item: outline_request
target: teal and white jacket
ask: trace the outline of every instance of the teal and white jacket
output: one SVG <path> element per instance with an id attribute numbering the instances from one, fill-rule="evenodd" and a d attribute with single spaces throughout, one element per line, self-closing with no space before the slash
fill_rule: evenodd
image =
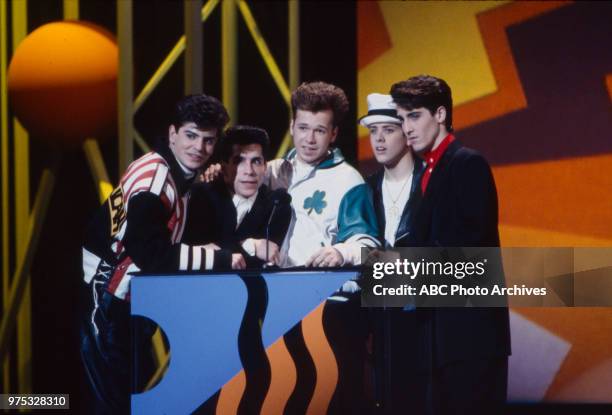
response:
<path id="1" fill-rule="evenodd" d="M 323 247 L 332 246 L 340 252 L 346 265 L 357 265 L 361 263 L 361 247 L 378 247 L 377 233 L 377 222 L 370 191 L 359 172 L 346 162 L 339 149 L 329 151 L 327 157 L 316 166 L 309 166 L 297 159 L 295 148 L 283 158 L 269 161 L 266 175 L 266 181 L 272 189 L 283 188 L 292 196 L 292 219 L 281 250 L 281 267 L 302 266 L 318 250 Z"/>

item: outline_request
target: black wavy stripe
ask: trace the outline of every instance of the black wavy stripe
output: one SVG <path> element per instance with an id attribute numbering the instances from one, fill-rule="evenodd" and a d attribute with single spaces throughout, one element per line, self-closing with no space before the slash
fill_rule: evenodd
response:
<path id="1" fill-rule="evenodd" d="M 328 409 L 328 414 L 352 414 L 367 413 L 370 404 L 365 389 L 365 374 L 366 352 L 367 322 L 364 309 L 360 308 L 359 296 L 346 302 L 326 302 L 323 312 L 323 328 L 328 341 L 334 353 L 338 366 L 338 383 Z"/>
<path id="2" fill-rule="evenodd" d="M 238 346 L 241 362 L 245 371 L 246 387 L 238 408 L 238 414 L 259 414 L 271 383 L 271 367 L 263 343 L 261 329 L 267 307 L 267 287 L 264 279 L 260 276 L 241 277 L 247 287 L 248 297 L 246 308 L 238 336 Z"/>
<path id="3" fill-rule="evenodd" d="M 205 402 L 194 411 L 191 415 L 215 415 L 218 402 L 220 394 L 220 390 L 219 390 Z"/>
<path id="4" fill-rule="evenodd" d="M 286 347 L 294 362 L 296 367 L 297 377 L 295 387 L 285 406 L 284 415 L 305 414 L 309 404 L 313 396 L 316 384 L 316 368 L 305 343 L 302 330 L 301 322 L 297 324 L 288 332 L 284 336 Z"/>

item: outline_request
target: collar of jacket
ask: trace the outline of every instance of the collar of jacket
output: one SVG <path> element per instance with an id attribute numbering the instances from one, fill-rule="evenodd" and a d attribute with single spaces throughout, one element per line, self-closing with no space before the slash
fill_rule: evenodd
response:
<path id="1" fill-rule="evenodd" d="M 183 170 L 178 163 L 174 155 L 167 144 L 161 144 L 157 146 L 152 150 L 159 154 L 165 159 L 168 164 L 170 169 L 170 173 L 176 185 L 180 195 L 183 196 L 187 191 L 193 183 L 199 172 L 191 179 L 186 179 Z"/>
<path id="2" fill-rule="evenodd" d="M 327 155 L 314 169 L 325 169 L 334 167 L 341 163 L 345 160 L 339 148 L 334 148 L 333 150 L 329 151 Z M 295 148 L 293 148 L 285 155 L 284 159 L 288 161 L 293 162 L 297 156 L 297 152 Z"/>

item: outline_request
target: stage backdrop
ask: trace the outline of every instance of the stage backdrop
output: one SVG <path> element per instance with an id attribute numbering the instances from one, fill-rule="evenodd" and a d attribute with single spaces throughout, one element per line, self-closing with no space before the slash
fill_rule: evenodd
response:
<path id="1" fill-rule="evenodd" d="M 387 93 L 394 82 L 425 73 L 445 78 L 453 90 L 455 130 L 462 143 L 481 151 L 492 164 L 499 196 L 500 229 L 503 246 L 612 246 L 612 58 L 612 2 L 358 2 L 358 115 L 367 113 L 366 95 L 373 92 Z M 512 309 L 514 355 L 511 359 L 509 398 L 551 401 L 612 402 L 612 310 L 602 308 Z M 359 159 L 363 171 L 376 169 L 365 128 L 360 126 Z"/>

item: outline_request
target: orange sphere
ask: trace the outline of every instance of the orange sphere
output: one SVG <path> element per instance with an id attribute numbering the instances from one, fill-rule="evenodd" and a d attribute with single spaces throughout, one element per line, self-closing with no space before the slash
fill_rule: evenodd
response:
<path id="1" fill-rule="evenodd" d="M 30 133 L 52 143 L 74 146 L 89 137 L 100 137 L 111 132 L 116 120 L 117 96 L 118 48 L 113 35 L 105 29 L 87 22 L 75 21 L 61 21 L 43 25 L 31 33 L 20 43 L 11 60 L 8 71 L 8 92 L 13 111 L 19 120 Z"/>

